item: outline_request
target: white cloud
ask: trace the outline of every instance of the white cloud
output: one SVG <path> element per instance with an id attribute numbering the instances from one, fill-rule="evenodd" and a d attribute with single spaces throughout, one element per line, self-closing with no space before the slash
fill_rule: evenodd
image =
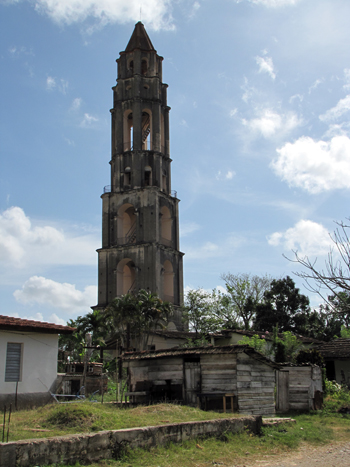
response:
<path id="1" fill-rule="evenodd" d="M 300 2 L 302 0 L 247 0 L 250 2 L 258 5 L 262 5 L 266 7 L 276 8 L 279 7 L 289 6 L 293 6 Z M 239 3 L 243 0 L 237 0 L 237 3 Z"/>
<path id="2" fill-rule="evenodd" d="M 75 285 L 67 283 L 61 283 L 42 277 L 36 276 L 32 276 L 23 284 L 22 288 L 15 291 L 13 295 L 17 301 L 23 304 L 38 304 L 50 306 L 62 309 L 63 310 L 68 311 L 72 314 L 84 308 L 88 309 L 91 305 L 95 304 L 97 295 L 97 286 L 88 286 L 82 291 L 77 290 Z"/>
<path id="3" fill-rule="evenodd" d="M 188 16 L 191 19 L 195 16 L 197 12 L 200 8 L 201 4 L 197 1 L 196 0 L 193 4 L 192 9 L 189 11 Z"/>
<path id="4" fill-rule="evenodd" d="M 312 138 L 303 136 L 293 143 L 287 143 L 281 148 L 276 150 L 279 155 L 270 165 L 274 172 L 284 180 L 291 186 L 299 187 L 313 194 L 336 189 L 350 189 L 350 139 L 345 135 L 333 137 L 330 142 L 320 141 L 314 141 Z"/>
<path id="5" fill-rule="evenodd" d="M 216 175 L 216 180 L 230 180 L 237 174 L 234 171 L 230 170 L 229 170 L 225 173 L 223 173 L 219 170 Z"/>
<path id="6" fill-rule="evenodd" d="M 75 98 L 72 103 L 70 110 L 73 111 L 78 111 L 80 108 L 82 103 L 82 99 L 80 98 Z"/>
<path id="7" fill-rule="evenodd" d="M 55 78 L 54 78 L 50 76 L 48 76 L 46 82 L 46 88 L 49 90 L 53 90 L 56 86 L 56 82 Z"/>
<path id="8" fill-rule="evenodd" d="M 259 66 L 259 73 L 268 73 L 273 80 L 277 77 L 274 71 L 274 67 L 273 62 L 271 57 L 262 57 L 258 56 L 255 58 L 256 62 Z"/>
<path id="9" fill-rule="evenodd" d="M 349 89 L 350 87 L 350 69 L 344 69 L 344 77 L 345 83 L 343 87 L 345 89 Z"/>
<path id="10" fill-rule="evenodd" d="M 39 227 L 32 227 L 31 222 L 22 209 L 18 207 L 12 207 L 4 211 L 0 216 L 0 261 L 7 261 L 19 264 L 24 258 L 30 248 L 35 249 L 38 247 L 56 246 L 64 241 L 64 234 L 51 226 Z"/>
<path id="11" fill-rule="evenodd" d="M 303 122 L 294 112 L 290 112 L 285 114 L 280 114 L 270 109 L 264 109 L 260 114 L 258 118 L 254 118 L 250 120 L 242 119 L 243 125 L 247 127 L 254 132 L 261 134 L 265 138 L 271 138 L 277 133 L 281 134 L 282 133 L 284 134 L 292 130 L 298 126 Z"/>
<path id="12" fill-rule="evenodd" d="M 248 79 L 245 76 L 244 80 L 244 84 L 240 87 L 243 91 L 242 100 L 246 103 L 247 103 L 252 99 L 255 94 L 257 94 L 257 90 L 253 87 L 249 85 Z"/>
<path id="13" fill-rule="evenodd" d="M 32 56 L 34 56 L 35 55 L 32 48 L 30 48 L 23 46 L 17 47 L 19 46 L 11 46 L 8 50 L 10 54 L 14 57 L 16 56 L 17 57 L 21 55 Z"/>
<path id="14" fill-rule="evenodd" d="M 88 19 L 95 19 L 99 25 L 103 26 L 110 23 L 125 23 L 139 20 L 140 16 L 140 6 L 142 6 L 142 21 L 148 26 L 156 30 L 161 29 L 173 29 L 171 10 L 172 0 L 144 0 L 141 2 L 138 0 L 36 0 L 35 5 L 36 12 L 47 14 L 54 22 L 70 24 L 78 22 L 82 22 Z M 195 5 L 199 2 L 195 2 Z"/>
<path id="15" fill-rule="evenodd" d="M 301 220 L 293 227 L 288 229 L 284 232 L 276 232 L 268 237 L 268 243 L 273 246 L 282 245 L 285 250 L 297 250 L 301 256 L 315 256 L 328 254 L 332 242 L 326 228 L 320 224 L 317 223 L 310 220 Z"/>
<path id="16" fill-rule="evenodd" d="M 187 245 L 185 250 L 186 252 L 186 258 L 189 260 L 195 259 L 196 260 L 202 260 L 206 261 L 207 259 L 212 258 L 226 257 L 246 242 L 246 238 L 233 234 L 229 234 L 227 238 L 223 240 L 220 244 L 218 244 L 208 241 L 201 245 L 197 246 L 193 246 Z"/>
<path id="17" fill-rule="evenodd" d="M 50 91 L 51 91 L 57 88 L 59 92 L 63 93 L 61 94 L 66 94 L 68 87 L 68 83 L 65 79 L 61 79 L 57 81 L 57 79 L 51 76 L 48 76 L 46 80 L 46 89 Z"/>
<path id="18" fill-rule="evenodd" d="M 350 110 L 350 95 L 347 95 L 346 97 L 340 100 L 339 101 L 336 105 L 336 106 L 330 109 L 324 114 L 319 116 L 319 119 L 324 122 L 327 122 L 336 120 L 342 116 L 344 114 Z"/>
<path id="19" fill-rule="evenodd" d="M 289 100 L 289 103 L 292 103 L 294 100 L 299 99 L 300 102 L 302 102 L 304 98 L 304 96 L 300 94 L 296 94 L 292 96 L 291 96 Z"/>
<path id="20" fill-rule="evenodd" d="M 66 321 L 59 317 L 54 313 L 52 314 L 51 314 L 49 318 L 49 322 L 50 322 L 61 325 L 67 325 Z"/>
<path id="21" fill-rule="evenodd" d="M 98 118 L 91 115 L 87 113 L 85 113 L 82 122 L 80 123 L 80 127 L 84 128 L 89 127 L 94 123 L 98 121 Z"/>
<path id="22" fill-rule="evenodd" d="M 316 89 L 317 89 L 317 88 L 321 83 L 322 85 L 323 80 L 317 79 L 309 88 L 309 93 L 310 95 L 312 91 Z"/>
<path id="23" fill-rule="evenodd" d="M 183 237 L 187 236 L 200 229 L 201 228 L 200 225 L 194 222 L 182 222 L 180 225 L 180 236 Z"/>
<path id="24" fill-rule="evenodd" d="M 94 265 L 96 262 L 96 257 L 95 250 L 99 243 L 98 237 L 93 235 L 67 233 L 54 227 L 49 225 L 39 226 L 40 225 L 33 226 L 31 220 L 27 217 L 22 209 L 18 207 L 11 207 L 0 214 L 0 262 L 5 263 L 9 266 L 20 267 L 49 264 L 89 264 Z"/>

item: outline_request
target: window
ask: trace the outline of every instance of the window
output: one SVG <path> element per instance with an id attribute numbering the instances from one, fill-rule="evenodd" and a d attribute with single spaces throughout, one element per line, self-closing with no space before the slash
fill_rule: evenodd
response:
<path id="1" fill-rule="evenodd" d="M 147 186 L 151 186 L 152 184 L 152 170 L 150 166 L 146 166 L 145 169 L 144 175 L 145 175 L 144 181 L 144 185 Z"/>
<path id="2" fill-rule="evenodd" d="M 22 349 L 22 343 L 8 343 L 7 346 L 6 363 L 5 378 L 5 382 L 17 382 L 21 380 L 21 371 Z"/>
<path id="3" fill-rule="evenodd" d="M 146 60 L 142 60 L 141 65 L 141 71 L 142 75 L 146 75 L 147 71 L 148 65 Z"/>

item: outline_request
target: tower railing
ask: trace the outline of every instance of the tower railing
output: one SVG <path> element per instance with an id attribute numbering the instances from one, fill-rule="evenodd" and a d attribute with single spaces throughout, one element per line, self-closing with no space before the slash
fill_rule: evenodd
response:
<path id="1" fill-rule="evenodd" d="M 173 190 L 171 190 L 171 196 L 175 198 L 177 198 L 177 191 Z"/>
<path id="2" fill-rule="evenodd" d="M 112 189 L 111 185 L 108 185 L 104 187 L 103 192 L 104 193 L 110 193 Z"/>

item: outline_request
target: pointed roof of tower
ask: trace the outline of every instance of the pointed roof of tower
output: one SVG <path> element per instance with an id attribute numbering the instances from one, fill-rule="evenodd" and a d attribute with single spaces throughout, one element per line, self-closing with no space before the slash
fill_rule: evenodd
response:
<path id="1" fill-rule="evenodd" d="M 143 23 L 139 22 L 135 25 L 135 28 L 127 46 L 124 52 L 130 52 L 136 49 L 140 49 L 146 51 L 155 51 L 152 43 L 144 27 Z"/>

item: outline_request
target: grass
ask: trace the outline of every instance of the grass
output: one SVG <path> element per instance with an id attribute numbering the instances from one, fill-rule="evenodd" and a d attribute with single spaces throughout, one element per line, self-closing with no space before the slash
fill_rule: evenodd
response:
<path id="1" fill-rule="evenodd" d="M 133 449 L 126 453 L 123 459 L 118 461 L 112 460 L 105 460 L 98 463 L 94 463 L 89 467 L 172 467 L 176 466 L 187 467 L 203 467 L 243 465 L 247 463 L 251 463 L 266 459 L 266 456 L 276 456 L 290 452 L 305 444 L 317 446 L 334 441 L 348 441 L 350 432 L 350 416 L 326 415 L 320 413 L 295 415 L 296 423 L 263 428 L 262 436 L 255 436 L 245 432 L 238 434 L 227 434 L 219 439 L 212 438 L 188 441 L 181 444 L 170 444 L 164 447 L 156 447 L 149 450 Z M 73 467 L 80 467 L 79 462 Z M 59 467 L 68 467 L 66 464 Z"/>
<path id="2" fill-rule="evenodd" d="M 162 425 L 162 424 L 223 418 L 230 416 L 230 414 L 221 414 L 213 412 L 205 412 L 195 408 L 173 404 L 163 404 L 124 409 L 117 407 L 113 404 L 104 404 L 85 402 L 68 404 L 50 405 L 33 410 L 24 410 L 11 413 L 11 420 L 9 441 L 56 436 L 78 433 L 85 433 L 136 427 Z M 1 423 L 3 419 L 0 414 Z"/>
<path id="3" fill-rule="evenodd" d="M 121 460 L 105 460 L 91 465 L 91 467 L 198 467 L 242 465 L 266 459 L 266 456 L 280 455 L 296 449 L 302 445 L 320 445 L 335 441 L 348 441 L 350 434 L 350 415 L 343 415 L 335 412 L 342 406 L 350 406 L 350 393 L 346 391 L 338 391 L 326 397 L 323 411 L 305 414 L 287 414 L 296 419 L 296 423 L 263 428 L 261 436 L 255 436 L 245 432 L 233 435 L 228 433 L 219 439 L 212 438 L 187 441 L 181 444 L 170 444 L 164 447 L 156 447 L 149 450 L 130 449 Z M 126 409 L 121 409 L 111 404 L 100 404 L 84 402 L 64 405 L 53 405 L 35 410 L 14 412 L 11 422 L 10 440 L 52 436 L 82 432 L 90 432 L 141 426 L 147 426 L 198 420 L 206 420 L 230 416 L 213 412 L 204 412 L 194 408 L 172 404 L 163 404 Z M 68 467 L 66 464 L 56 467 Z M 32 431 L 33 429 L 42 430 L 48 431 Z M 81 467 L 78 462 L 74 467 Z"/>

